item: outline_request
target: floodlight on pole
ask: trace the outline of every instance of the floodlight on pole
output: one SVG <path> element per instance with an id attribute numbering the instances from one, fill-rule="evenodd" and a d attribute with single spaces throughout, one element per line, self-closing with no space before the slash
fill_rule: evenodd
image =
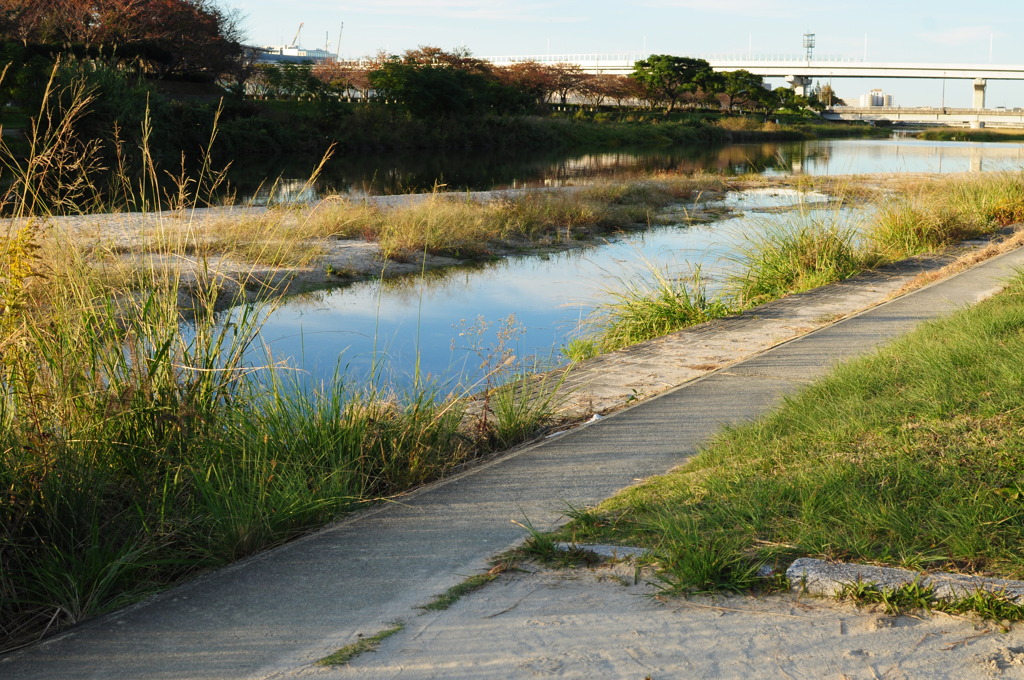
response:
<path id="1" fill-rule="evenodd" d="M 815 33 L 805 33 L 803 36 L 803 46 L 806 51 L 806 59 L 809 63 L 812 59 L 812 53 L 815 46 Z"/>

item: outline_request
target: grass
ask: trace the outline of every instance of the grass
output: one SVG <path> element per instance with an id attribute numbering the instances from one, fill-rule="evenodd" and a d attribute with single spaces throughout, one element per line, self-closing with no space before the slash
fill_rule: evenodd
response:
<path id="1" fill-rule="evenodd" d="M 423 253 L 467 257 L 484 255 L 510 241 L 568 244 L 614 229 L 631 227 L 647 221 L 651 211 L 711 189 L 723 187 L 722 178 L 702 175 L 688 176 L 666 174 L 656 178 L 616 184 L 598 184 L 573 190 L 529 192 L 481 201 L 465 196 L 435 192 L 430 196 L 407 205 L 381 208 L 339 200 L 329 200 L 318 206 L 306 220 L 309 229 L 316 233 L 349 238 L 360 238 L 378 243 L 385 259 L 407 260 Z"/>
<path id="2" fill-rule="evenodd" d="M 868 233 L 872 249 L 881 256 L 891 260 L 939 249 L 957 241 L 989 235 L 1001 227 L 1024 220 L 1024 183 L 1020 172 L 1006 172 L 946 179 L 934 182 L 924 182 L 899 187 L 897 195 L 888 198 L 879 205 L 876 219 Z"/>
<path id="3" fill-rule="evenodd" d="M 362 654 L 376 650 L 384 640 L 404 630 L 405 624 L 398 622 L 388 628 L 384 629 L 369 637 L 360 637 L 357 641 L 341 648 L 332 654 L 317 661 L 318 666 L 343 666 Z"/>
<path id="4" fill-rule="evenodd" d="M 989 128 L 981 129 L 959 128 L 937 128 L 921 131 L 915 134 L 916 138 L 925 140 L 940 141 L 1000 142 L 1011 142 L 1024 140 L 1024 132 L 1019 129 L 1009 129 Z"/>
<path id="5" fill-rule="evenodd" d="M 579 335 L 561 349 L 571 363 L 746 309 L 768 301 L 840 281 L 877 266 L 923 253 L 938 252 L 959 241 L 991 236 L 1004 226 L 1024 221 L 1024 175 L 1016 172 L 950 178 L 904 186 L 871 201 L 864 224 L 845 223 L 838 208 L 828 214 L 804 207 L 764 219 L 752 229 L 739 236 L 729 263 L 731 271 L 720 294 L 709 296 L 699 271 L 688 277 L 679 277 L 646 263 L 646 270 L 618 277 L 592 315 L 582 324 Z M 865 200 L 866 194 L 847 185 L 829 186 L 841 196 L 840 209 L 846 200 Z"/>
<path id="6" fill-rule="evenodd" d="M 260 325 L 279 297 L 222 312 L 221 273 L 203 250 L 208 233 L 191 216 L 201 199 L 188 191 L 179 213 L 151 214 L 151 227 L 142 234 L 150 258 L 127 262 L 102 258 L 47 217 L 47 206 L 70 206 L 68 193 L 46 194 L 48 183 L 33 181 L 79 149 L 73 121 L 87 110 L 87 103 L 51 112 L 66 123 L 33 133 L 50 160 L 5 158 L 4 171 L 14 178 L 4 207 L 17 216 L 0 239 L 0 485 L 6 502 L 0 505 L 0 649 L 10 649 L 140 598 L 194 574 L 278 544 L 364 504 L 444 475 L 500 444 L 510 445 L 542 428 L 551 402 L 540 387 L 501 395 L 503 414 L 481 426 L 460 394 L 443 394 L 423 382 L 407 393 L 349 384 L 343 374 L 318 386 L 303 383 L 286 363 L 250 364 L 247 351 L 260 342 Z M 158 263 L 182 252 L 193 252 L 198 275 L 191 280 Z M 155 186 L 155 165 L 147 177 L 132 179 L 125 192 Z M 265 250 L 269 263 L 279 263 L 290 256 L 270 245 Z M 519 397 L 539 398 L 540 410 L 517 403 Z M 153 195 L 133 198 L 140 206 L 159 204 Z M 182 182 L 201 194 L 207 179 Z"/>
<path id="7" fill-rule="evenodd" d="M 257 265 L 285 270 L 335 268 L 323 262 L 333 240 L 358 238 L 379 245 L 381 259 L 404 262 L 418 260 L 426 254 L 468 259 L 486 257 L 495 252 L 526 247 L 570 247 L 599 235 L 648 223 L 658 209 L 725 186 L 722 178 L 710 175 L 667 174 L 617 183 L 598 183 L 562 191 L 532 191 L 482 201 L 459 193 L 444 193 L 439 186 L 434 192 L 401 205 L 387 206 L 330 197 L 311 207 L 277 204 L 265 210 L 235 210 L 207 215 L 181 209 L 176 218 L 155 218 L 142 239 L 126 242 L 90 235 L 92 259 L 134 259 L 176 257 L 189 261 L 249 266 Z M 178 192 L 187 195 L 192 181 L 183 177 Z M 175 203 L 188 200 L 176 195 Z"/>
<path id="8" fill-rule="evenodd" d="M 300 387 L 284 365 L 251 366 L 245 358 L 274 299 L 222 317 L 215 253 L 242 253 L 250 241 L 270 264 L 305 260 L 287 249 L 291 237 L 334 238 L 349 228 L 372 237 L 386 228 L 397 231 L 390 250 L 399 257 L 409 249 L 455 253 L 480 247 L 478 240 L 445 232 L 468 221 L 465 234 L 521 234 L 570 241 L 592 224 L 614 225 L 646 215 L 647 205 L 668 204 L 716 182 L 672 177 L 618 187 L 602 186 L 487 206 L 431 197 L 404 217 L 352 205 L 334 214 L 329 204 L 303 215 L 281 207 L 260 218 L 267 231 L 253 238 L 253 223 L 221 239 L 194 219 L 194 208 L 218 181 L 215 171 L 180 181 L 179 216 L 155 215 L 140 252 L 158 257 L 128 263 L 100 258 L 46 218 L 52 208 L 75 213 L 75 202 L 97 193 L 88 187 L 91 146 L 74 136 L 74 121 L 88 110 L 89 92 L 70 93 L 71 106 L 41 115 L 32 135 L 35 155 L 24 161 L 6 153 L 3 171 L 13 180 L 4 206 L 21 219 L 12 221 L 0 247 L 0 482 L 6 501 L 0 508 L 0 639 L 6 649 L 124 604 L 200 571 L 282 542 L 353 508 L 446 474 L 494 447 L 507 446 L 543 427 L 552 402 L 524 409 L 515 399 L 534 394 L 532 379 L 491 394 L 493 406 L 471 415 L 464 400 L 437 394 L 428 384 L 407 395 L 347 385 L 343 375 L 325 385 Z M 997 469 L 1000 493 L 979 494 L 960 522 L 974 528 L 948 551 L 975 566 L 1003 566 L 1012 551 L 992 538 L 1015 525 L 999 509 L 1014 508 L 1019 489 L 1012 427 L 994 441 L 1008 440 L 1006 469 Z M 701 570 L 704 582 L 741 582 L 747 565 L 780 557 L 795 538 L 762 538 L 776 549 L 748 555 L 732 536 L 718 536 L 721 555 Z M 973 417 L 936 419 L 919 428 L 896 428 L 889 452 L 932 431 L 941 443 L 971 442 L 1003 419 L 984 413 Z M 968 189 L 940 193 L 959 199 L 951 210 L 976 210 L 985 229 L 1022 212 L 1009 180 L 1000 189 L 975 198 Z M 920 492 L 940 497 L 964 489 L 984 489 L 971 478 L 973 456 L 942 467 L 943 456 L 922 456 L 939 469 L 902 473 L 908 478 L 937 478 L 941 486 Z M 144 176 L 124 181 L 141 210 L 161 203 L 152 193 L 159 170 L 151 165 Z M 699 291 L 667 278 L 669 309 L 706 306 Z M 915 507 L 901 496 L 867 517 L 880 532 L 899 516 L 890 507 Z M 198 277 L 189 281 L 157 261 L 186 255 L 196 260 Z M 808 492 L 791 488 L 757 499 L 769 511 Z M 1012 365 L 998 342 L 979 374 Z M 836 492 L 857 480 L 855 467 L 824 481 Z M 937 546 L 954 535 L 939 530 L 925 538 Z M 864 552 L 874 544 L 869 534 L 850 543 Z M 945 393 L 934 387 L 925 401 L 935 407 Z M 880 471 L 874 485 L 889 492 L 893 486 Z M 750 527 L 747 515 L 733 515 L 731 525 Z M 989 392 L 1014 395 L 1019 383 Z M 189 326 L 180 305 L 187 291 Z M 927 528 L 932 519 L 921 514 L 914 521 Z M 681 588 L 695 578 L 679 572 Z M 1016 347 L 1012 333 L 1000 342 Z M 674 535 L 693 533 L 685 524 Z M 975 345 L 959 353 L 974 357 Z M 957 408 L 971 401 L 958 395 Z M 914 555 L 901 547 L 893 555 Z"/>
<path id="9" fill-rule="evenodd" d="M 495 579 L 501 574 L 505 567 L 499 566 L 484 573 L 471 576 L 452 587 L 426 604 L 421 607 L 427 611 L 445 611 L 463 597 L 482 588 Z"/>
<path id="10" fill-rule="evenodd" d="M 880 605 L 890 616 L 919 611 L 939 611 L 956 615 L 973 614 L 984 620 L 999 622 L 1006 631 L 1012 623 L 1024 621 L 1024 607 L 1002 593 L 980 589 L 966 595 L 950 598 L 938 598 L 934 589 L 915 581 L 895 587 L 880 587 L 871 583 L 859 581 L 843 585 L 836 594 L 836 599 L 848 599 L 862 605 Z"/>
<path id="11" fill-rule="evenodd" d="M 1002 293 L 970 309 L 925 326 L 873 355 L 848 363 L 785 401 L 779 409 L 754 423 L 727 429 L 684 467 L 618 494 L 569 524 L 560 536 L 563 540 L 645 546 L 656 551 L 666 584 L 676 591 L 749 589 L 760 564 L 778 567 L 800 556 L 1021 578 L 1024 574 L 1024 558 L 1018 549 L 1024 539 L 1024 479 L 1024 419 L 1019 390 L 1024 374 L 1019 358 L 1024 348 L 1024 277 L 1019 277 Z"/>
<path id="12" fill-rule="evenodd" d="M 842 222 L 837 213 L 823 217 L 816 217 L 802 209 L 742 235 L 733 259 L 738 269 L 729 283 L 736 306 L 747 307 L 848 278 L 878 263 L 880 258 L 861 248 L 859 242 L 860 235 L 857 226 Z"/>
<path id="13" fill-rule="evenodd" d="M 724 300 L 709 297 L 699 268 L 687 277 L 675 276 L 668 270 L 644 261 L 645 271 L 617 278 L 606 291 L 606 301 L 596 307 L 584 323 L 584 336 L 567 345 L 565 351 L 570 360 L 584 358 L 589 355 L 611 351 L 670 333 L 675 330 L 728 315 L 732 310 Z"/>

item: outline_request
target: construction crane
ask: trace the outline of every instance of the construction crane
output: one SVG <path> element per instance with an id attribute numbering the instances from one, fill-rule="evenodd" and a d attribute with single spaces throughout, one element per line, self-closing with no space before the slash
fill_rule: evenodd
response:
<path id="1" fill-rule="evenodd" d="M 302 29 L 305 23 L 301 21 L 291 44 L 291 47 L 298 47 L 298 42 Z"/>
<path id="2" fill-rule="evenodd" d="M 337 44 L 336 49 L 336 57 L 340 62 L 340 49 L 344 24 L 344 22 L 342 22 L 339 29 Z"/>

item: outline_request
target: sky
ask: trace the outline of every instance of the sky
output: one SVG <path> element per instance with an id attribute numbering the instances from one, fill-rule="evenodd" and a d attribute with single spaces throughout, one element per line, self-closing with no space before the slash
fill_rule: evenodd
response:
<path id="1" fill-rule="evenodd" d="M 1019 0 L 951 1 L 861 0 L 857 2 L 826 0 L 650 0 L 635 2 L 601 0 L 549 2 L 542 0 L 357 0 L 219 0 L 222 7 L 240 10 L 249 44 L 278 45 L 290 43 L 300 23 L 304 24 L 299 42 L 305 48 L 337 48 L 339 29 L 344 23 L 340 44 L 342 57 L 366 56 L 382 50 L 395 54 L 424 44 L 449 49 L 465 46 L 476 56 L 496 56 L 598 53 L 656 53 L 696 57 L 735 55 L 802 55 L 803 33 L 815 33 L 815 57 L 865 58 L 869 61 L 1019 64 L 1024 69 L 1024 3 Z M 876 87 L 894 95 L 894 105 L 970 107 L 972 92 L 970 80 L 954 80 L 838 79 L 831 82 L 837 94 L 855 105 L 857 97 Z M 1024 107 L 1024 81 L 989 81 L 987 106 Z"/>

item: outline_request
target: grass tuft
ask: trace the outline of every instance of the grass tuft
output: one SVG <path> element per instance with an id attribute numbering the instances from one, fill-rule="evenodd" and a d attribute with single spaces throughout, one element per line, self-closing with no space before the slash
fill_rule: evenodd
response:
<path id="1" fill-rule="evenodd" d="M 445 611 L 463 597 L 480 589 L 498 577 L 503 570 L 503 567 L 493 569 L 481 574 L 471 576 L 462 582 L 451 587 L 444 593 L 437 596 L 421 608 L 428 611 Z"/>
<path id="2" fill-rule="evenodd" d="M 766 222 L 759 228 L 743 234 L 732 259 L 737 269 L 730 282 L 731 293 L 738 305 L 746 307 L 848 278 L 877 263 L 859 248 L 857 227 L 842 223 L 837 215 L 821 217 L 810 211 L 801 210 L 786 215 L 784 219 Z"/>
<path id="3" fill-rule="evenodd" d="M 984 620 L 998 622 L 1006 631 L 1010 624 L 1024 620 L 1024 607 L 1003 593 L 979 589 L 961 597 L 939 598 L 932 587 L 923 585 L 918 580 L 898 586 L 886 588 L 862 581 L 844 584 L 836 594 L 836 599 L 848 599 L 863 605 L 881 605 L 890 616 L 919 611 L 939 611 L 956 615 L 973 614 Z"/>
<path id="4" fill-rule="evenodd" d="M 341 648 L 332 654 L 317 661 L 318 666 L 341 666 L 347 664 L 357 657 L 365 653 L 374 651 L 379 648 L 382 642 L 388 638 L 404 630 L 405 624 L 397 621 L 393 626 L 382 630 L 370 637 L 360 637 L 357 641 Z"/>
<path id="5" fill-rule="evenodd" d="M 583 337 L 571 343 L 564 351 L 584 358 L 592 352 L 608 352 L 724 316 L 733 311 L 723 300 L 707 296 L 705 282 L 698 268 L 688 277 L 676 277 L 667 270 L 646 262 L 646 270 L 633 277 L 620 277 L 606 293 L 608 300 L 598 305 L 583 324 Z"/>

